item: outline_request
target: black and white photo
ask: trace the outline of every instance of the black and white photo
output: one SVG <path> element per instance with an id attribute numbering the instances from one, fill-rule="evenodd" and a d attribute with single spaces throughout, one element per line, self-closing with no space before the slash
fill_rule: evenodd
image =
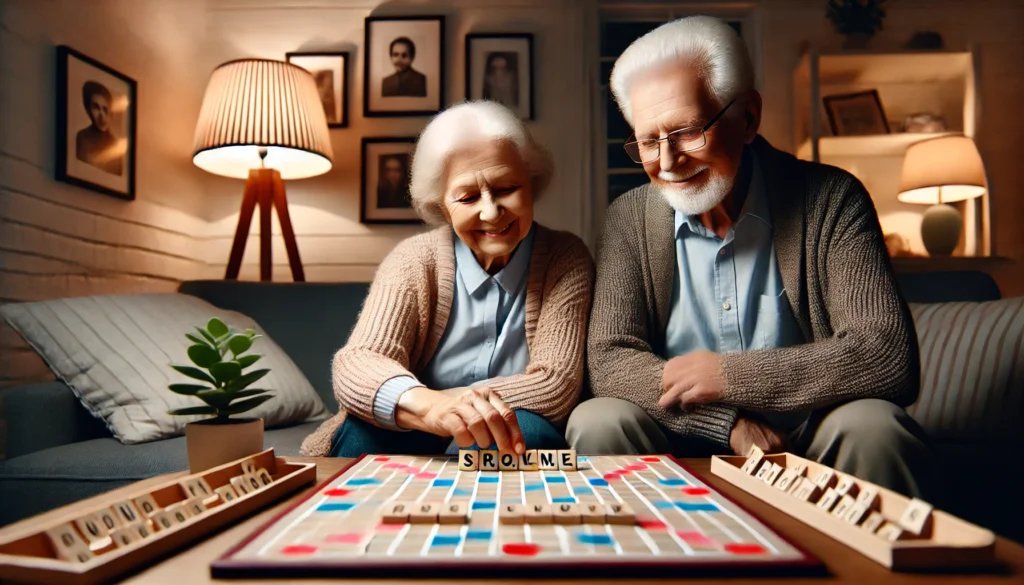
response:
<path id="1" fill-rule="evenodd" d="M 362 170 L 360 216 L 361 222 L 369 224 L 404 223 L 420 223 L 420 219 L 412 207 L 409 191 L 409 186 L 411 159 L 415 144 L 415 137 L 374 137 L 362 139 Z"/>
<path id="2" fill-rule="evenodd" d="M 444 16 L 413 16 L 409 17 L 368 17 L 365 22 L 364 97 L 364 116 L 411 116 L 436 114 L 444 105 Z"/>
<path id="3" fill-rule="evenodd" d="M 466 98 L 472 100 L 482 99 L 498 102 L 517 112 L 521 118 L 530 120 L 534 119 L 533 88 L 532 35 L 527 33 L 508 33 L 504 34 L 471 34 L 466 36 Z"/>
<path id="4" fill-rule="evenodd" d="M 57 50 L 56 149 L 55 175 L 57 179 L 99 192 L 131 200 L 135 197 L 134 173 L 135 167 L 136 82 L 125 75 L 67 46 L 59 46 Z"/>
<path id="5" fill-rule="evenodd" d="M 322 102 L 329 127 L 334 128 L 348 128 L 348 72 L 349 52 L 290 52 L 285 55 L 288 62 L 308 70 L 314 78 Z"/>

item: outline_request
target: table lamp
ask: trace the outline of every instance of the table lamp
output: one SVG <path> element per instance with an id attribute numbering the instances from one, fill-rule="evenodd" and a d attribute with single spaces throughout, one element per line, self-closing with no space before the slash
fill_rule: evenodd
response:
<path id="1" fill-rule="evenodd" d="M 271 208 L 276 209 L 294 281 L 304 281 L 304 274 L 288 210 L 283 180 L 307 178 L 323 174 L 331 169 L 333 155 L 327 123 L 314 78 L 307 70 L 286 62 L 260 59 L 242 59 L 221 64 L 211 74 L 195 131 L 193 163 L 201 169 L 218 175 L 246 179 L 238 222 L 224 279 L 237 279 L 255 206 L 260 205 L 260 281 L 271 280 Z"/>
<path id="2" fill-rule="evenodd" d="M 902 202 L 931 205 L 923 215 L 921 227 L 922 240 L 929 254 L 935 256 L 951 254 L 958 243 L 963 225 L 963 218 L 959 211 L 947 203 L 972 199 L 986 193 L 985 169 L 973 139 L 960 135 L 951 135 L 918 142 L 907 148 L 903 162 L 898 200 Z"/>

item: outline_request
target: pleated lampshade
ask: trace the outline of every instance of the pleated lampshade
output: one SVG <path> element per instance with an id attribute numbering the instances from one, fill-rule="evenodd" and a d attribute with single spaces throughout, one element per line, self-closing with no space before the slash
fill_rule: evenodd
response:
<path id="1" fill-rule="evenodd" d="M 242 59 L 221 64 L 211 74 L 195 131 L 193 163 L 211 173 L 234 178 L 247 178 L 250 170 L 261 166 L 277 169 L 283 179 L 301 179 L 323 174 L 331 169 L 333 156 L 328 126 L 314 78 L 307 70 L 287 62 L 259 59 Z M 267 152 L 261 165 L 261 149 Z"/>

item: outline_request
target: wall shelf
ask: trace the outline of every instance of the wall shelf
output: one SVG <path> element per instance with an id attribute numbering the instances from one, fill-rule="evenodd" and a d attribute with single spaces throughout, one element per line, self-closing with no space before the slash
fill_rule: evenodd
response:
<path id="1" fill-rule="evenodd" d="M 893 266 L 896 272 L 900 273 L 942 271 L 962 271 L 966 270 L 983 271 L 998 267 L 1008 262 L 1008 258 L 997 256 L 951 256 L 947 257 L 895 257 L 891 258 Z"/>
<path id="2" fill-rule="evenodd" d="M 914 143 L 947 135 L 955 135 L 960 133 L 954 132 L 941 132 L 937 133 L 900 133 L 858 136 L 831 136 L 819 138 L 819 158 L 827 163 L 829 158 L 856 156 L 903 156 L 907 148 Z M 811 145 L 811 139 L 807 138 L 799 147 L 797 153 L 798 158 L 810 160 L 812 156 Z"/>

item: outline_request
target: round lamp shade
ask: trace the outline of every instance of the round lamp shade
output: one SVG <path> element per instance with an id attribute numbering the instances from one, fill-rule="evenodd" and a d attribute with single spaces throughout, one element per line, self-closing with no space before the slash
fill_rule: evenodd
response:
<path id="1" fill-rule="evenodd" d="M 964 136 L 946 136 L 912 144 L 906 151 L 902 170 L 898 200 L 908 203 L 925 204 L 949 203 L 973 198 L 983 195 L 986 190 L 985 172 L 980 155 L 973 140 Z"/>
<path id="2" fill-rule="evenodd" d="M 319 175 L 331 170 L 333 155 L 327 123 L 314 78 L 306 69 L 281 61 L 254 59 L 243 59 L 222 64 L 212 72 L 204 98 L 195 132 L 193 161 L 195 165 L 211 173 L 236 178 L 247 178 L 250 170 L 263 166 L 279 170 L 282 179 L 300 179 Z M 261 152 L 265 148 L 265 159 L 261 162 Z"/>

